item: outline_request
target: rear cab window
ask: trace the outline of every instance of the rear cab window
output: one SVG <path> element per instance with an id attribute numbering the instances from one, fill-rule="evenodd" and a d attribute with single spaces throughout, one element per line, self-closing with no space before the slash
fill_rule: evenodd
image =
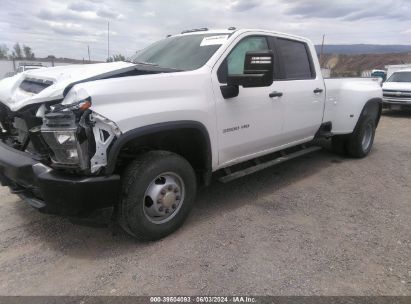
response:
<path id="1" fill-rule="evenodd" d="M 285 80 L 297 80 L 312 79 L 316 77 L 315 69 L 313 63 L 311 55 L 307 44 L 303 42 L 299 41 L 282 38 L 276 38 L 275 43 L 277 51 L 281 57 L 280 64 L 281 62 L 281 67 L 280 79 Z"/>

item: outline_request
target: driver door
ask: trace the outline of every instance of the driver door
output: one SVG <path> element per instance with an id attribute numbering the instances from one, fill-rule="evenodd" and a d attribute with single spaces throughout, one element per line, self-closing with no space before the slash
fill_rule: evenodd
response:
<path id="1" fill-rule="evenodd" d="M 281 145 L 281 140 L 283 121 L 283 105 L 277 97 L 268 97 L 274 90 L 274 86 L 265 87 L 247 88 L 239 87 L 239 93 L 237 97 L 226 99 L 222 95 L 220 87 L 226 85 L 227 75 L 243 74 L 244 70 L 245 53 L 252 51 L 263 51 L 270 50 L 270 45 L 268 37 L 259 35 L 253 35 L 240 38 L 233 47 L 228 49 L 226 55 L 216 64 L 212 79 L 214 92 L 216 97 L 216 104 L 217 126 L 219 146 L 219 166 L 225 166 L 253 158 L 266 153 L 277 146 Z"/>

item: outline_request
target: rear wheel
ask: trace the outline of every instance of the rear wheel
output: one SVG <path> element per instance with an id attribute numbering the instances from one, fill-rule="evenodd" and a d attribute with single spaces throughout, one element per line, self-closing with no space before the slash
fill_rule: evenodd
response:
<path id="1" fill-rule="evenodd" d="M 176 154 L 164 151 L 150 151 L 140 156 L 127 167 L 122 177 L 123 183 L 122 192 L 122 198 L 119 207 L 119 221 L 124 230 L 135 237 L 142 240 L 154 240 L 159 239 L 171 233 L 181 226 L 188 215 L 194 201 L 196 193 L 196 177 L 193 169 L 189 163 L 183 158 Z"/>
<path id="2" fill-rule="evenodd" d="M 363 116 L 360 121 L 353 133 L 349 136 L 347 143 L 347 150 L 349 155 L 353 157 L 360 158 L 367 156 L 371 150 L 374 141 L 375 133 L 375 118 L 368 116 Z"/>
<path id="3" fill-rule="evenodd" d="M 375 119 L 367 115 L 361 117 L 353 133 L 348 135 L 337 135 L 332 138 L 332 148 L 335 153 L 345 156 L 346 155 L 357 158 L 361 158 L 367 156 L 371 150 L 373 143 L 375 135 Z"/>

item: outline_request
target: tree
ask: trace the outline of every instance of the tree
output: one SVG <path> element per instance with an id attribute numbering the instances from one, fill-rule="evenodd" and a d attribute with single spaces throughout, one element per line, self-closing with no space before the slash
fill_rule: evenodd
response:
<path id="1" fill-rule="evenodd" d="M 116 54 L 118 55 L 114 55 L 110 57 L 105 61 L 108 62 L 122 61 L 126 61 L 124 60 L 126 59 L 124 55 L 120 54 Z"/>
<path id="2" fill-rule="evenodd" d="M 5 44 L 1 44 L 0 47 L 0 59 L 4 59 L 7 58 L 8 50 L 9 50 L 7 46 Z"/>
<path id="3" fill-rule="evenodd" d="M 12 54 L 13 58 L 18 59 L 22 59 L 22 50 L 18 42 L 13 46 L 13 50 Z"/>
<path id="4" fill-rule="evenodd" d="M 23 50 L 25 58 L 26 59 L 31 60 L 35 58 L 35 54 L 32 51 L 31 47 L 24 45 L 23 46 Z"/>

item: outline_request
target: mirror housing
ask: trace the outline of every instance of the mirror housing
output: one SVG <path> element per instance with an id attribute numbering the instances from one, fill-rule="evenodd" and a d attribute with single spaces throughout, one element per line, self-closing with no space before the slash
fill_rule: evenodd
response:
<path id="1" fill-rule="evenodd" d="M 225 86 L 221 86 L 220 88 L 223 98 L 226 99 L 237 97 L 239 94 L 239 87 L 234 85 L 223 85 Z"/>
<path id="2" fill-rule="evenodd" d="M 272 51 L 260 51 L 256 52 L 247 52 L 245 56 L 244 67 L 244 74 L 234 75 L 227 75 L 227 86 L 243 86 L 244 88 L 257 87 L 267 87 L 272 85 L 273 81 L 273 69 L 274 55 Z"/>

